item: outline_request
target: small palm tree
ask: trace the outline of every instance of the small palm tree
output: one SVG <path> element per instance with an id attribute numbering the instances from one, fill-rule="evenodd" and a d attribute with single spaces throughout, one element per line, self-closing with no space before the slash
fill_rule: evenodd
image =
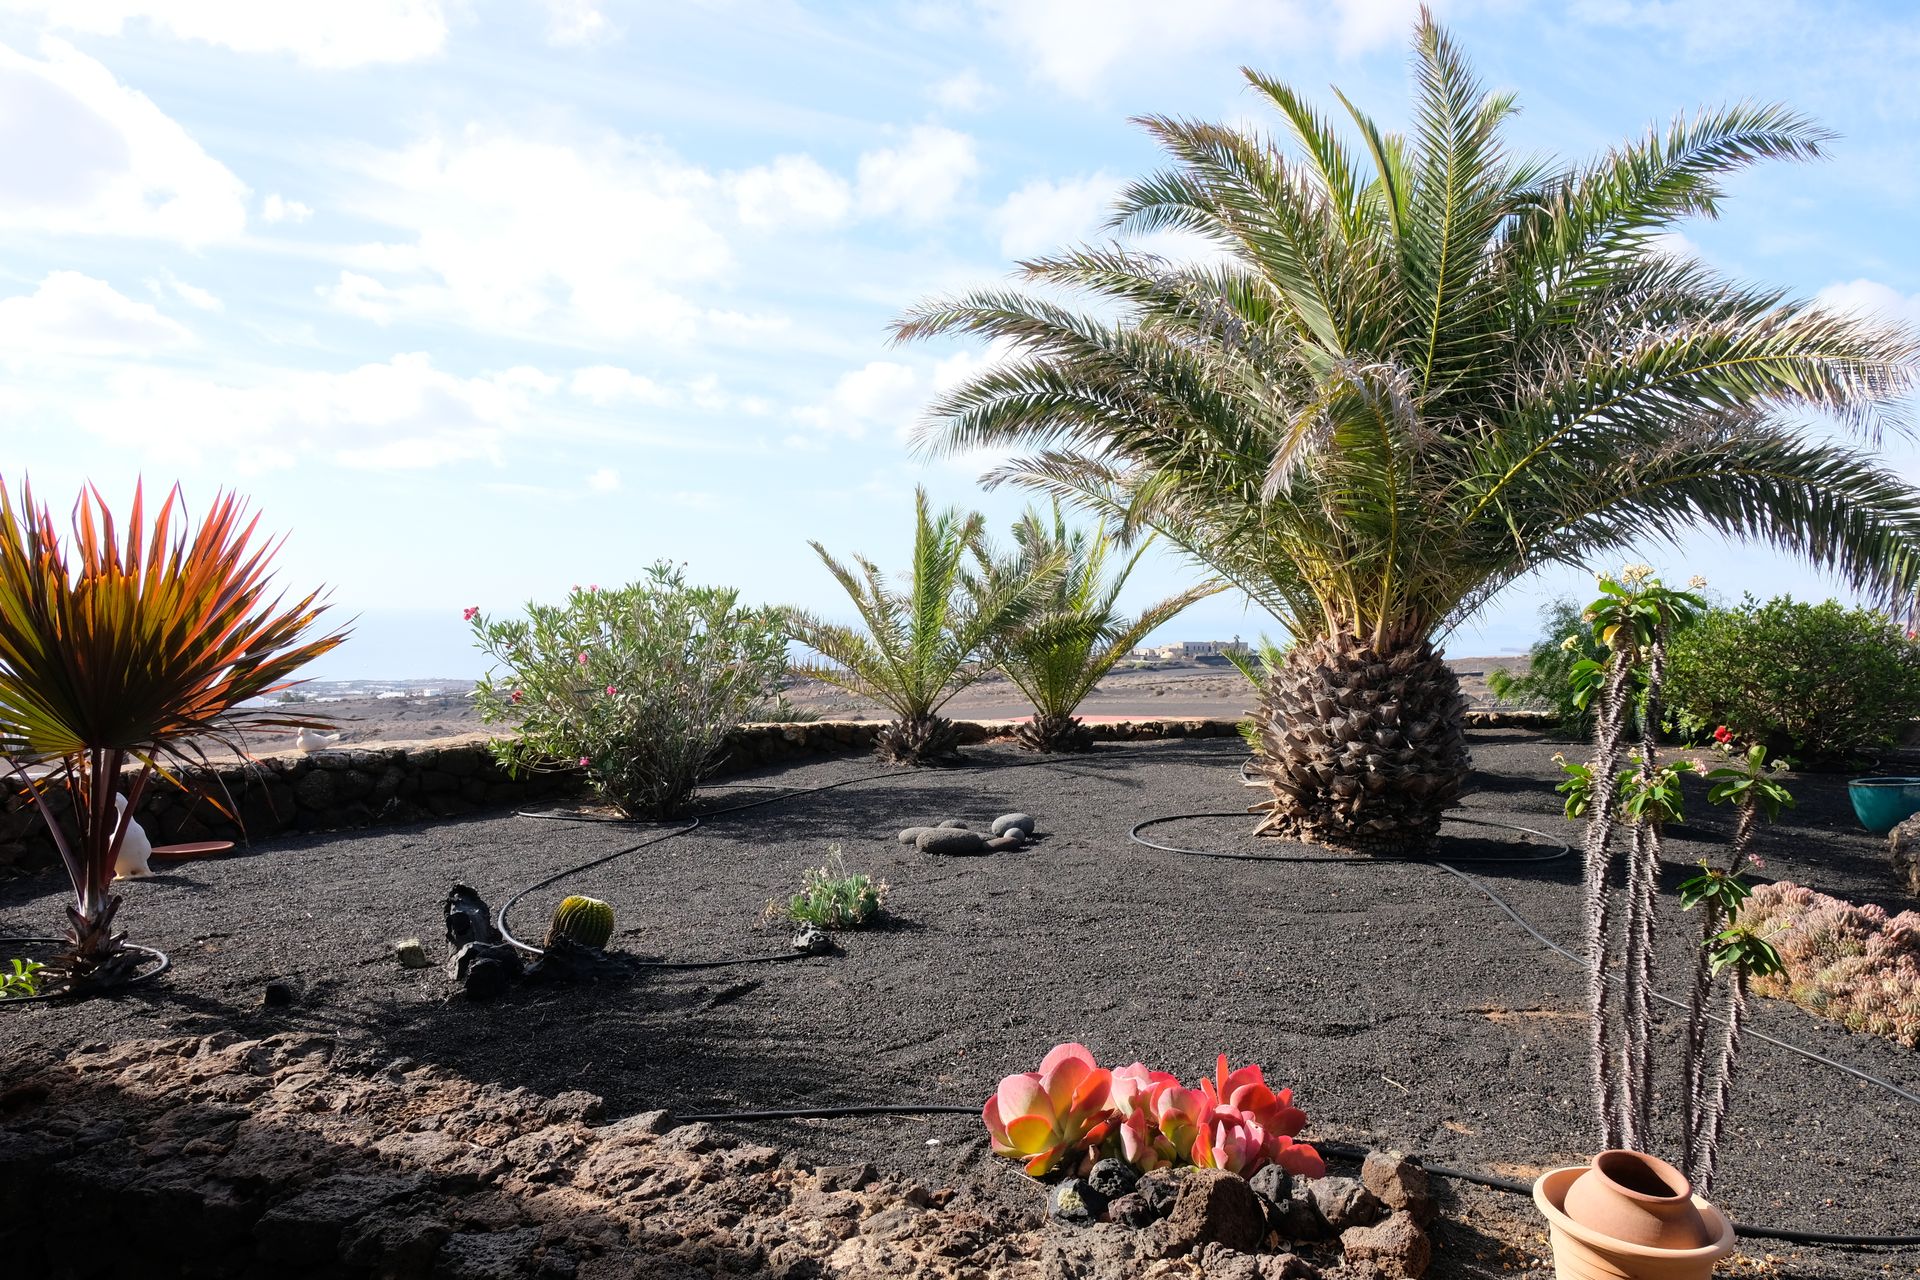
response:
<path id="1" fill-rule="evenodd" d="M 23 483 L 18 508 L 0 483 L 0 754 L 40 807 L 74 888 L 75 902 L 68 910 L 70 951 L 48 967 L 64 985 L 105 984 L 128 977 L 138 961 L 113 926 L 120 899 L 109 890 L 125 828 L 115 810 L 127 769 L 138 769 L 127 792 L 129 816 L 155 776 L 186 787 L 188 766 L 205 761 L 204 748 L 222 744 L 243 752 L 246 729 L 324 727 L 321 722 L 241 705 L 287 687 L 292 672 L 341 643 L 345 632 L 301 640 L 325 608 L 313 593 L 287 609 L 273 591 L 268 566 L 278 545 L 250 546 L 257 523 L 234 495 L 219 495 L 196 531 L 187 531 L 177 487 L 147 526 L 140 489 L 135 489 L 123 547 L 97 490 L 84 491 L 74 509 L 72 542 L 64 547 L 50 513 Z M 62 789 L 71 803 L 64 823 L 50 801 Z"/>
<path id="2" fill-rule="evenodd" d="M 1114 665 L 1152 632 L 1195 602 L 1223 590 L 1226 584 L 1212 580 L 1151 605 L 1130 621 L 1118 610 L 1118 597 L 1150 543 L 1146 539 L 1108 578 L 1105 570 L 1119 543 L 1106 531 L 1069 530 L 1057 501 L 1049 519 L 1031 507 L 1013 527 L 1015 552 L 994 566 L 997 579 L 1047 584 L 1026 620 L 1007 640 L 1001 669 L 1033 704 L 1036 714 L 1015 733 L 1022 747 L 1039 752 L 1085 751 L 1091 736 L 1073 712 Z"/>
<path id="3" fill-rule="evenodd" d="M 1920 495 L 1870 453 L 1807 428 L 1822 413 L 1872 439 L 1916 381 L 1915 335 L 1732 280 L 1669 249 L 1661 237 L 1682 219 L 1717 212 L 1724 175 L 1763 159 L 1816 157 L 1830 135 L 1780 106 L 1741 105 L 1696 115 L 1579 164 L 1516 157 L 1502 137 L 1513 99 L 1483 91 L 1451 39 L 1425 14 L 1417 26 L 1415 123 L 1409 135 L 1389 133 L 1344 98 L 1352 142 L 1290 87 L 1248 70 L 1246 78 L 1292 132 L 1290 147 L 1231 127 L 1159 116 L 1141 121 L 1176 163 L 1122 193 L 1113 224 L 1121 230 L 1191 232 L 1219 251 L 1213 260 L 1178 264 L 1122 245 L 1083 248 L 1021 264 L 1035 291 L 993 289 L 922 305 L 897 325 L 901 339 L 964 333 L 1004 341 L 1013 353 L 939 398 L 919 439 L 933 451 L 1033 449 L 988 477 L 1052 494 L 1133 529 L 1155 529 L 1275 615 L 1292 636 L 1284 663 L 1264 685 L 1257 771 L 1271 788 L 1263 830 L 1333 845 L 1388 852 L 1425 847 L 1460 794 L 1469 768 L 1462 695 L 1437 643 L 1508 583 L 1548 563 L 1582 564 L 1693 525 L 1794 550 L 1864 586 L 1912 585 L 1920 576 Z"/>
<path id="4" fill-rule="evenodd" d="M 912 575 L 905 591 L 893 590 L 874 563 L 856 555 L 857 573 L 831 556 L 818 541 L 810 544 L 847 593 L 860 614 L 865 630 L 830 623 L 796 609 L 791 614 L 791 637 L 819 653 L 824 661 L 796 663 L 794 674 L 821 680 L 887 706 L 897 718 L 878 735 L 877 754 L 895 763 L 924 764 L 957 754 L 958 728 L 939 712 L 954 696 L 995 668 L 1003 635 L 1024 616 L 1037 592 L 1035 583 L 995 580 L 984 546 L 982 516 L 951 508 L 932 514 L 925 489 L 916 489 L 916 527 Z"/>

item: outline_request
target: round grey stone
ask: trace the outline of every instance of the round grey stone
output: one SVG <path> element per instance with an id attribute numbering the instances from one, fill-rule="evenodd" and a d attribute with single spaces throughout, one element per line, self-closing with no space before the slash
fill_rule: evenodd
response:
<path id="1" fill-rule="evenodd" d="M 901 830 L 896 838 L 901 845 L 911 845 L 916 842 L 920 834 L 929 828 L 918 826 L 913 826 Z"/>
<path id="2" fill-rule="evenodd" d="M 992 833 L 997 836 L 1005 834 L 1009 829 L 1017 828 L 1026 836 L 1031 836 L 1036 828 L 1035 820 L 1027 814 L 1015 812 L 1003 815 L 995 819 L 992 825 Z"/>
<path id="3" fill-rule="evenodd" d="M 949 819 L 941 821 L 937 825 L 938 827 L 946 829 L 969 830 L 968 825 L 963 821 L 956 819 Z"/>

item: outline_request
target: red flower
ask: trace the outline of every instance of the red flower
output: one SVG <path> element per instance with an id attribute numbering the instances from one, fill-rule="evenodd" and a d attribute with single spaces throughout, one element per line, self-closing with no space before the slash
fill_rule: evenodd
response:
<path id="1" fill-rule="evenodd" d="M 1730 744 L 1734 736 L 1724 724 L 1714 730 L 1713 736 L 1715 741 L 1723 745 Z"/>
<path id="2" fill-rule="evenodd" d="M 462 610 L 463 621 L 471 622 L 478 615 L 480 611 L 477 606 L 470 606 Z"/>

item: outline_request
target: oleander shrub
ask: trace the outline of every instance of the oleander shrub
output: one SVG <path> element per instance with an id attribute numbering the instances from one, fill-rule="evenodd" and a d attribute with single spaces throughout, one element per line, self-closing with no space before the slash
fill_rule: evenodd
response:
<path id="1" fill-rule="evenodd" d="M 1772 943 L 1784 962 L 1784 973 L 1754 980 L 1755 991 L 1790 1000 L 1812 1012 L 1853 1029 L 1891 1038 L 1910 1048 L 1920 1048 L 1920 912 L 1908 911 L 1892 916 L 1876 905 L 1856 905 L 1786 881 L 1756 887 L 1741 911 L 1741 921 Z"/>
<path id="2" fill-rule="evenodd" d="M 1780 596 L 1763 602 L 1748 595 L 1737 607 L 1712 609 L 1672 642 L 1663 698 L 1673 728 L 1696 740 L 1723 724 L 1738 741 L 1763 744 L 1809 767 L 1835 767 L 1893 745 L 1909 720 L 1920 714 L 1920 647 L 1883 614 L 1830 601 L 1814 604 Z"/>
<path id="3" fill-rule="evenodd" d="M 575 588 L 562 605 L 528 604 L 525 617 L 493 620 L 475 608 L 465 611 L 477 644 L 497 664 L 473 691 L 483 721 L 510 725 L 514 735 L 490 743 L 495 758 L 511 773 L 578 768 L 603 798 L 629 816 L 670 819 L 686 811 L 702 778 L 719 762 L 726 734 L 739 724 L 770 718 L 786 674 L 785 610 L 742 607 L 732 589 L 689 585 L 680 566 L 660 561 L 639 581 L 616 589 Z"/>

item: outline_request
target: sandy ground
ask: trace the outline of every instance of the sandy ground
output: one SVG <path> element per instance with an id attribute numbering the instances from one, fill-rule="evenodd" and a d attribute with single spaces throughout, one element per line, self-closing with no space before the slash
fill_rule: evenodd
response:
<path id="1" fill-rule="evenodd" d="M 1104 679 L 1080 709 L 1084 716 L 1119 718 L 1162 717 L 1183 718 L 1238 717 L 1252 708 L 1250 684 L 1230 665 L 1119 671 Z M 344 743 L 365 744 L 430 741 L 488 731 L 458 682 L 438 682 L 435 691 L 423 696 L 347 697 L 308 704 L 298 710 L 333 721 Z M 1030 714 L 1030 705 L 1004 677 L 993 676 L 962 692 L 947 708 L 947 715 L 968 719 L 1009 719 Z M 788 690 L 789 700 L 823 719 L 884 719 L 888 715 L 881 707 L 819 682 L 805 681 Z M 1524 657 L 1468 657 L 1452 662 L 1472 703 L 1482 707 L 1496 705 L 1486 689 L 1485 674 L 1494 667 L 1524 665 Z M 258 751 L 285 749 L 292 743 L 275 739 L 255 743 Z"/>
<path id="2" fill-rule="evenodd" d="M 417 934 L 440 956 L 439 900 L 456 879 L 495 901 L 540 877 L 662 834 L 660 829 L 489 817 L 362 833 L 279 839 L 129 886 L 121 924 L 177 962 L 164 984 L 116 999 L 12 1011 L 0 1024 L 0 1049 L 234 1031 L 314 1030 L 481 1080 L 601 1094 L 611 1113 L 894 1101 L 974 1102 L 1061 1040 L 1081 1040 L 1106 1063 L 1146 1060 L 1191 1076 L 1222 1050 L 1294 1085 L 1319 1136 L 1402 1147 L 1447 1164 L 1520 1176 L 1579 1157 L 1588 1146 L 1581 971 L 1545 952 L 1471 885 L 1428 865 L 1340 861 L 1248 835 L 1245 815 L 1177 821 L 1152 832 L 1165 843 L 1308 859 L 1252 862 L 1173 857 L 1130 842 L 1129 827 L 1150 815 L 1241 810 L 1238 742 L 1214 739 L 1106 747 L 1086 757 L 1040 761 L 1003 747 L 973 748 L 963 768 L 892 772 L 855 757 L 771 770 L 710 789 L 699 829 L 606 863 L 532 896 L 514 920 L 533 930 L 560 894 L 582 891 L 615 903 L 621 948 L 680 961 L 752 956 L 782 949 L 785 934 L 760 925 L 761 910 L 839 843 L 850 864 L 891 882 L 889 928 L 841 936 L 842 954 L 790 963 L 656 973 L 624 987 L 520 991 L 489 1007 L 451 1001 L 439 970 L 403 971 L 388 958 L 391 939 Z M 1739 1219 L 1831 1231 L 1913 1232 L 1915 1106 L 1754 1040 L 1744 1056 L 1718 1197 Z M 740 1131 L 824 1164 L 865 1161 L 935 1185 L 964 1185 L 1019 1212 L 1038 1213 L 1035 1189 L 986 1152 L 977 1120 L 938 1118 L 743 1124 Z M 1898 910 L 1883 844 L 1852 822 L 1842 777 L 1794 776 L 1799 804 L 1761 838 L 1768 874 Z M 1483 827 L 1448 827 L 1441 852 L 1555 937 L 1571 942 L 1580 932 L 1578 859 L 1503 865 L 1471 860 L 1544 848 Z M 1472 733 L 1477 772 L 1464 814 L 1578 839 L 1551 790 L 1553 742 L 1516 730 Z M 1527 1205 L 1482 1197 L 1444 1239 L 1441 1277 L 1495 1274 L 1538 1245 Z M 1885 1040 L 1849 1033 L 1782 1002 L 1759 1001 L 1756 1028 L 1920 1090 L 1920 1058 Z M 1013 808 L 1037 815 L 1045 839 L 1014 853 L 943 861 L 897 844 L 896 828 L 951 817 L 981 822 Z M 1822 1280 L 1912 1273 L 1920 1251 L 1856 1253 L 1753 1243 L 1748 1268 Z M 1662 936 L 1681 938 L 1674 886 L 1726 837 L 1726 814 L 1714 810 L 1667 848 Z M 44 932 L 58 917 L 62 883 L 51 875 L 0 886 L 0 932 Z M 278 978 L 299 991 L 291 1009 L 262 1008 L 263 987 Z M 1678 1024 L 1663 1014 L 1659 1039 L 1670 1056 Z M 770 797 L 775 803 L 729 814 L 720 809 Z"/>

